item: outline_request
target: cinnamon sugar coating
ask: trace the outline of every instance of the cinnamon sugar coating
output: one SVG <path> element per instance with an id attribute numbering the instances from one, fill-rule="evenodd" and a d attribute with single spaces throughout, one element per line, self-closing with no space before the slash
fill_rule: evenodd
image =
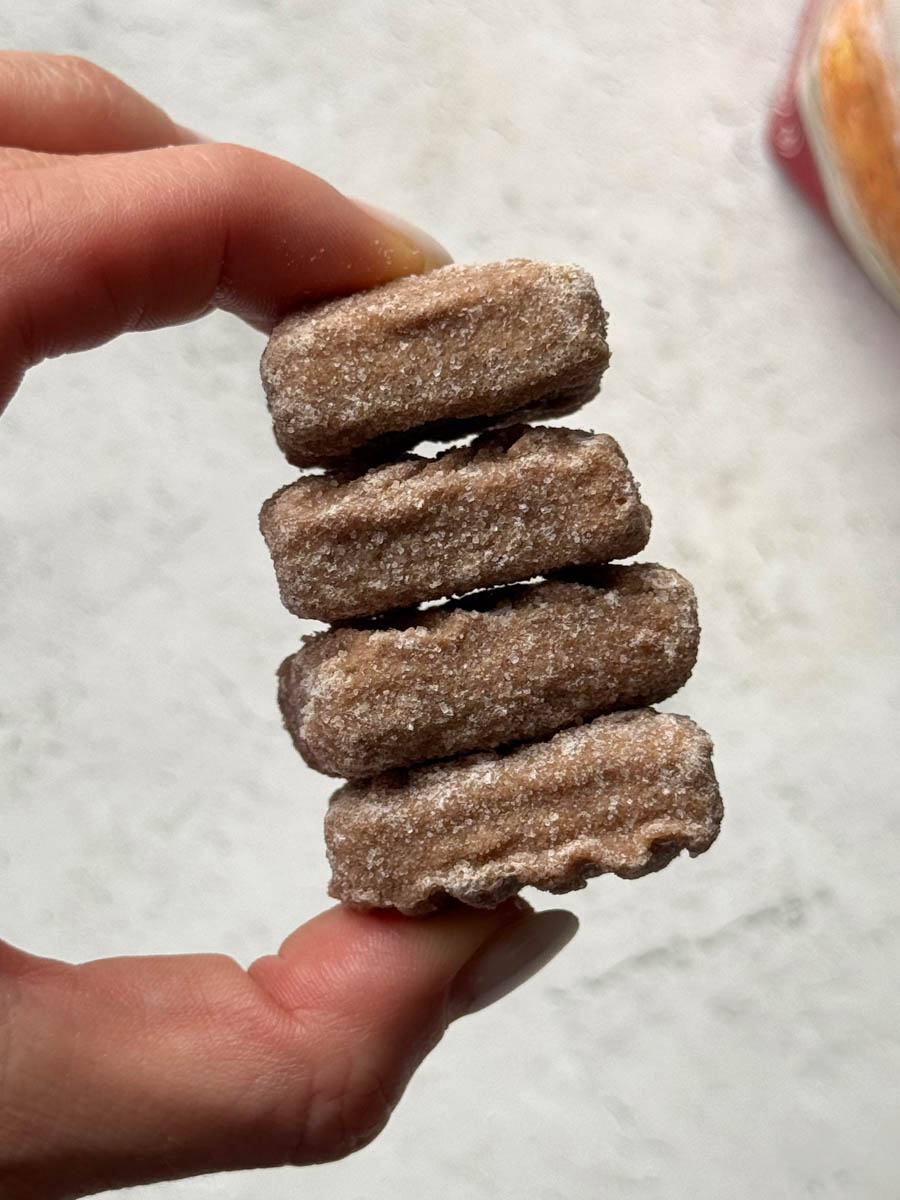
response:
<path id="1" fill-rule="evenodd" d="M 278 443 L 290 462 L 298 466 L 328 465 L 377 440 L 391 444 L 392 436 L 422 428 L 420 436 L 453 438 L 471 428 L 473 419 L 481 426 L 573 411 L 595 394 L 610 356 L 606 341 L 606 317 L 590 276 L 580 267 L 514 259 L 498 263 L 451 265 L 422 275 L 403 278 L 366 292 L 325 302 L 286 317 L 276 328 L 262 357 L 261 372 Z"/>
<path id="2" fill-rule="evenodd" d="M 297 616 L 328 621 L 359 617 L 483 587 L 514 582 L 568 566 L 604 562 L 640 552 L 649 537 L 650 519 L 620 448 L 611 437 L 562 428 L 531 428 L 524 426 L 486 434 L 467 447 L 449 450 L 431 460 L 412 455 L 351 478 L 337 473 L 305 477 L 279 491 L 263 505 L 259 523 L 272 557 L 284 605 Z"/>
<path id="3" fill-rule="evenodd" d="M 588 878 L 608 871 L 629 879 L 660 869 L 685 848 L 693 857 L 707 849 L 717 836 L 723 810 L 711 761 L 711 739 L 688 718 L 638 708 L 598 718 L 590 724 L 562 731 L 548 741 L 522 746 L 506 755 L 484 754 L 404 771 L 389 772 L 367 782 L 347 784 L 333 795 L 324 825 L 331 871 L 330 895 L 361 908 L 394 907 L 409 915 L 431 912 L 452 898 L 477 907 L 494 907 L 526 885 L 558 893 L 582 887 Z"/>
<path id="4" fill-rule="evenodd" d="M 582 569 L 571 578 L 477 593 L 474 597 L 367 627 L 339 627 L 307 637 L 301 650 L 284 661 L 279 672 L 279 701 L 285 724 L 305 762 L 323 773 L 350 778 L 368 777 L 387 769 L 546 736 L 561 728 L 614 709 L 646 706 L 671 696 L 688 679 L 696 658 L 699 633 L 694 589 L 679 573 L 653 564 Z"/>

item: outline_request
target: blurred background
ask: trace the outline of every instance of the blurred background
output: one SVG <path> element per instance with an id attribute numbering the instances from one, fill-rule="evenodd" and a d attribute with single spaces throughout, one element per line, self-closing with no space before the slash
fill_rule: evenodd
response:
<path id="1" fill-rule="evenodd" d="M 770 162 L 764 147 L 765 116 L 790 52 L 799 6 L 780 0 L 687 0 L 675 6 L 592 0 L 319 0 L 197 3 L 83 0 L 0 10 L 0 43 L 83 54 L 119 74 L 192 128 L 295 160 L 343 189 L 424 224 L 463 261 L 519 255 L 579 262 L 593 272 L 610 317 L 613 361 L 600 397 L 572 422 L 611 433 L 623 444 L 656 519 L 647 557 L 680 569 L 697 585 L 705 636 L 693 681 L 665 707 L 690 714 L 713 734 L 727 820 L 712 852 L 635 883 L 601 878 L 567 900 L 583 921 L 580 936 L 544 973 L 500 1005 L 457 1024 L 420 1072 L 384 1135 L 353 1159 L 319 1168 L 213 1177 L 134 1190 L 142 1198 L 417 1200 L 422 1196 L 731 1200 L 846 1197 L 897 1200 L 900 1178 L 895 1142 L 900 1103 L 900 932 L 898 760 L 900 320 Z M 256 519 L 260 502 L 293 474 L 275 448 L 257 373 L 263 337 L 218 314 L 194 326 L 139 336 L 33 370 L 0 423 L 0 899 L 3 937 L 43 954 L 76 959 L 112 954 L 220 950 L 248 963 L 327 901 L 321 819 L 331 784 L 304 768 L 279 724 L 273 670 L 306 629 L 282 609 Z"/>

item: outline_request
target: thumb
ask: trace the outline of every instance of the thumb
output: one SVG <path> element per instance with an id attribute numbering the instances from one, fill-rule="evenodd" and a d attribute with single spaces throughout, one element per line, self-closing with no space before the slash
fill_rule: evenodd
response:
<path id="1" fill-rule="evenodd" d="M 212 955 L 108 959 L 77 966 L 31 957 L 0 943 L 0 1195 L 25 1200 L 60 1200 L 114 1187 L 230 1169 L 308 1163 L 338 1158 L 367 1143 L 383 1126 L 416 1067 L 455 1017 L 496 1000 L 550 959 L 572 937 L 578 922 L 567 912 L 536 913 L 514 901 L 491 913 L 455 908 L 437 917 L 417 919 L 332 908 L 290 935 L 277 955 L 262 958 L 245 971 L 228 957 Z"/>

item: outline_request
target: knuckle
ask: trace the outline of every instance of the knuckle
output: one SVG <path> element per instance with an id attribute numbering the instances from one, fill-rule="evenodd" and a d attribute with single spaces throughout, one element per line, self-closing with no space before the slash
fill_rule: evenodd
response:
<path id="1" fill-rule="evenodd" d="M 92 89 L 99 86 L 107 86 L 110 80 L 114 78 L 110 73 L 91 60 L 79 55 L 70 53 L 65 53 L 53 56 L 54 63 L 59 74 L 81 85 Z"/>
<path id="2" fill-rule="evenodd" d="M 57 56 L 56 69 L 63 91 L 72 97 L 72 103 L 89 106 L 96 115 L 96 120 L 104 120 L 116 113 L 129 89 L 119 78 L 91 60 L 77 55 L 66 54 Z"/>
<path id="3" fill-rule="evenodd" d="M 350 1052 L 337 1059 L 324 1063 L 312 1081 L 297 1137 L 289 1161 L 292 1166 L 333 1161 L 343 1158 L 370 1143 L 386 1125 L 397 1099 L 384 1079 L 372 1068 L 364 1065 Z"/>
<path id="4" fill-rule="evenodd" d="M 224 1034 L 226 1041 L 246 1043 L 252 1045 L 266 1045 L 270 1039 L 273 1027 L 271 1016 L 259 1003 L 255 991 L 248 985 L 246 973 L 232 957 L 224 954 L 205 954 L 193 956 L 194 976 L 185 981 L 190 992 L 195 1018 L 200 1026 L 205 1026 L 211 1041 L 220 1040 Z"/>
<path id="5" fill-rule="evenodd" d="M 254 1165 L 304 1165 L 341 1159 L 370 1142 L 385 1126 L 402 1089 L 402 1079 L 378 1053 L 361 1041 L 357 1031 L 341 1024 L 339 1035 L 318 1038 L 309 1024 L 272 1002 L 241 966 L 226 956 L 206 955 L 197 960 L 197 987 L 192 1001 L 197 1022 L 208 1030 L 211 1042 L 238 1045 L 251 1057 L 254 1086 L 247 1089 L 236 1119 L 238 1129 L 253 1131 Z"/>

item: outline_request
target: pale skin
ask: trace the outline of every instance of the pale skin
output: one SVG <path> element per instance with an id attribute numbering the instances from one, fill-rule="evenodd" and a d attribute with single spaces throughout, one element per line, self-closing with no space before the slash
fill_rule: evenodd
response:
<path id="1" fill-rule="evenodd" d="M 365 1144 L 381 1130 L 415 1068 L 454 1018 L 498 999 L 549 960 L 575 932 L 573 916 L 510 903 L 493 912 L 457 908 L 420 920 L 332 907 L 290 934 L 277 951 L 244 968 L 224 955 L 130 957 L 75 964 L 34 956 L 0 941 L 0 1200 L 58 1200 L 121 1186 L 223 1170 L 316 1162 L 340 1157 Z M 239 146 L 203 142 L 108 72 L 75 57 L 5 52 L 0 61 L 0 412 L 16 391 L 26 370 L 46 358 L 99 345 L 121 333 L 187 322 L 220 307 L 266 333 L 281 314 L 317 297 L 357 290 L 447 261 L 439 247 L 415 231 L 399 231 L 299 167 Z"/>

